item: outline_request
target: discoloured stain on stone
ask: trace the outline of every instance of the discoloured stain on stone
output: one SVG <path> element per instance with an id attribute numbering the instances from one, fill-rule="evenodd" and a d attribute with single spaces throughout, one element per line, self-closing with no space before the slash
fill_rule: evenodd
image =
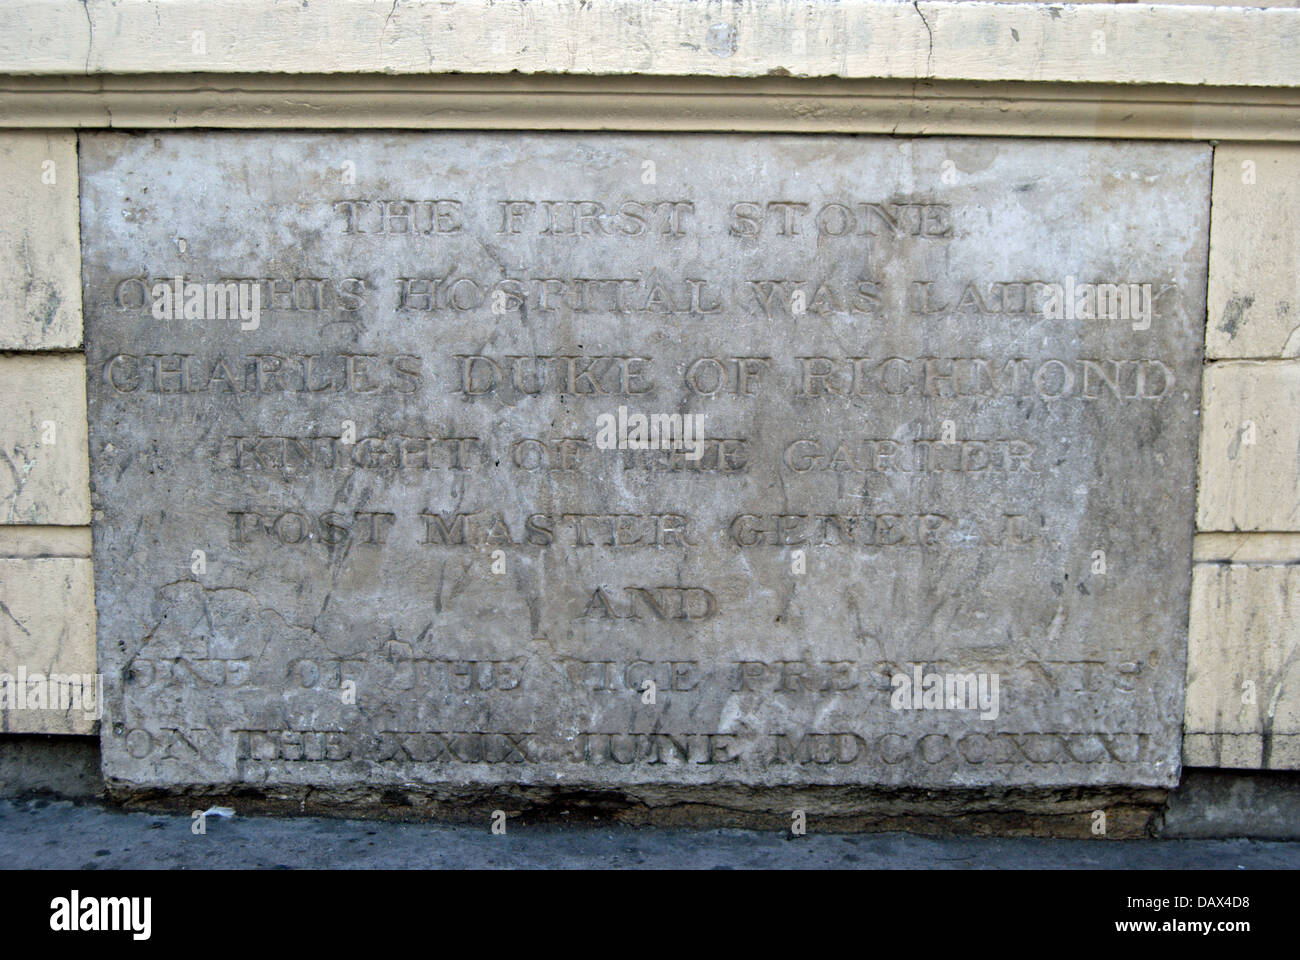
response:
<path id="1" fill-rule="evenodd" d="M 1255 302 L 1253 296 L 1237 296 L 1230 299 L 1225 305 L 1219 329 L 1230 336 L 1235 336 L 1243 315 L 1246 310 Z"/>

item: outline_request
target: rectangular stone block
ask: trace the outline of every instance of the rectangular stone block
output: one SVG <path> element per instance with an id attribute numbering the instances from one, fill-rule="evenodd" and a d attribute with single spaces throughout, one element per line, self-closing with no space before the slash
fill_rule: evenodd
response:
<path id="1" fill-rule="evenodd" d="M 1241 564 L 1197 564 L 1194 571 L 1188 654 L 1185 764 L 1197 766 L 1300 770 L 1300 565 L 1257 566 Z"/>
<path id="2" fill-rule="evenodd" d="M 1220 144 L 1215 150 L 1206 356 L 1211 359 L 1300 357 L 1300 144 Z"/>
<path id="3" fill-rule="evenodd" d="M 76 135 L 69 131 L 1 131 L 0 136 L 0 180 L 6 187 L 0 194 L 0 350 L 35 350 L 76 348 L 82 344 L 81 296 L 79 251 Z"/>
<path id="4" fill-rule="evenodd" d="M 73 5 L 57 0 L 9 0 L 7 30 L 0 34 L 0 73 L 81 75 L 206 73 L 221 74 L 536 74 L 734 77 L 883 77 L 922 81 L 952 80 L 1277 87 L 1297 86 L 1294 51 L 1300 43 L 1300 11 L 1284 8 L 1252 11 L 1218 4 L 1012 3 L 857 0 L 792 5 L 776 0 L 762 0 L 725 10 L 689 0 L 608 0 L 597 5 L 584 0 L 412 0 L 392 6 L 367 3 L 268 4 L 265 0 L 224 0 L 218 7 L 204 0 L 93 0 Z"/>
<path id="5" fill-rule="evenodd" d="M 1207 251 L 1210 149 L 1190 144 L 700 135 L 303 134 L 86 134 L 82 141 L 83 247 L 100 651 L 108 686 L 104 773 L 122 788 L 249 785 L 280 791 L 534 786 L 635 791 L 741 784 L 755 786 L 1173 785 L 1179 772 Z"/>
<path id="6" fill-rule="evenodd" d="M 13 558 L 35 558 L 60 557 L 91 558 L 91 527 L 56 526 L 46 525 L 30 526 L 0 525 L 0 557 Z"/>
<path id="7" fill-rule="evenodd" d="M 103 706 L 101 685 L 96 668 L 95 631 L 91 561 L 71 558 L 13 559 L 0 559 L 0 731 L 6 733 L 89 734 L 97 732 Z"/>
<path id="8" fill-rule="evenodd" d="M 1201 436 L 1197 527 L 1203 532 L 1236 531 L 1282 532 L 1300 531 L 1300 386 L 1300 362 L 1225 361 L 1206 366 L 1204 374 L 1204 419 Z"/>
<path id="9" fill-rule="evenodd" d="M 1300 533 L 1198 533 L 1195 539 L 1193 561 L 1198 562 L 1280 565 L 1291 564 L 1300 564 Z"/>
<path id="10" fill-rule="evenodd" d="M 0 522 L 7 524 L 87 525 L 90 521 L 85 387 L 86 365 L 81 354 L 0 357 Z"/>

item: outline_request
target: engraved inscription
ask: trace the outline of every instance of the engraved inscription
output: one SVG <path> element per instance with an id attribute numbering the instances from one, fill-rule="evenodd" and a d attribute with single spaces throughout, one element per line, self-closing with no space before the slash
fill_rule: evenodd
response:
<path id="1" fill-rule="evenodd" d="M 303 788 L 529 784 L 596 790 L 623 785 L 970 787 L 1173 784 L 1178 774 L 1206 259 L 1209 148 L 1193 144 L 701 135 L 103 132 L 82 138 L 83 253 L 99 648 L 106 689 L 104 770 L 124 787 Z"/>

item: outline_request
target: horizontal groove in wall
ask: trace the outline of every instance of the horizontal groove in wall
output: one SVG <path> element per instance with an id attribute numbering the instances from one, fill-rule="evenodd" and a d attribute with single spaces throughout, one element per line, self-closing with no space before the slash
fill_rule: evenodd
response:
<path id="1" fill-rule="evenodd" d="M 90 526 L 0 525 L 0 559 L 79 558 L 89 558 L 91 554 L 92 539 Z"/>
<path id="2" fill-rule="evenodd" d="M 8 348 L 0 348 L 0 359 L 13 358 L 29 358 L 52 357 L 81 356 L 85 353 L 84 346 L 24 349 Z"/>
<path id="3" fill-rule="evenodd" d="M 1229 563 L 1263 565 L 1283 565 L 1300 564 L 1300 533 L 1197 533 L 1194 540 L 1193 558 L 1196 563 Z"/>
<path id="4" fill-rule="evenodd" d="M 199 75 L 0 77 L 0 126 L 60 128 L 330 128 L 658 130 L 1046 136 L 1100 138 L 1300 141 L 1300 90 L 1244 87 L 878 80 L 832 80 L 609 77 Z"/>
<path id="5" fill-rule="evenodd" d="M 1204 367 L 1222 368 L 1231 366 L 1252 367 L 1274 367 L 1295 366 L 1300 363 L 1300 357 L 1285 356 L 1281 357 L 1271 356 L 1267 357 L 1243 357 L 1215 358 L 1205 359 Z"/>

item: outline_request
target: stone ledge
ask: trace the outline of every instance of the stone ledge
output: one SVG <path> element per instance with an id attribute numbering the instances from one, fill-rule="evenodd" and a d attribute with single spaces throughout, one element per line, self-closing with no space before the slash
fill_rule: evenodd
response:
<path id="1" fill-rule="evenodd" d="M 1170 792 L 1167 808 L 1155 832 L 1161 839 L 1245 837 L 1260 839 L 1300 839 L 1300 773 L 1282 772 L 1236 771 L 1205 769 L 1184 769 L 1182 780 L 1177 790 Z"/>
<path id="2" fill-rule="evenodd" d="M 1065 83 L 749 78 L 705 78 L 627 77 L 456 75 L 236 75 L 210 74 L 0 77 L 0 127 L 155 129 L 162 128 L 447 129 L 803 132 L 1259 141 L 1300 141 L 1300 90 Z"/>
<path id="3" fill-rule="evenodd" d="M 1271 86 L 1299 86 L 1293 51 L 1300 46 L 1300 9 L 1132 4 L 1068 4 L 851 0 L 822 4 L 788 4 L 770 0 L 728 6 L 684 0 L 609 0 L 595 5 L 584 0 L 416 0 L 390 5 L 354 0 L 312 5 L 229 0 L 218 5 L 200 0 L 18 0 L 5 5 L 0 33 L 0 74 L 180 73 L 562 73 L 756 77 L 768 75 Z"/>
<path id="4" fill-rule="evenodd" d="M 105 793 L 99 767 L 99 745 L 97 736 L 6 734 L 0 737 L 0 798 L 52 797 L 86 800 L 99 798 Z"/>

